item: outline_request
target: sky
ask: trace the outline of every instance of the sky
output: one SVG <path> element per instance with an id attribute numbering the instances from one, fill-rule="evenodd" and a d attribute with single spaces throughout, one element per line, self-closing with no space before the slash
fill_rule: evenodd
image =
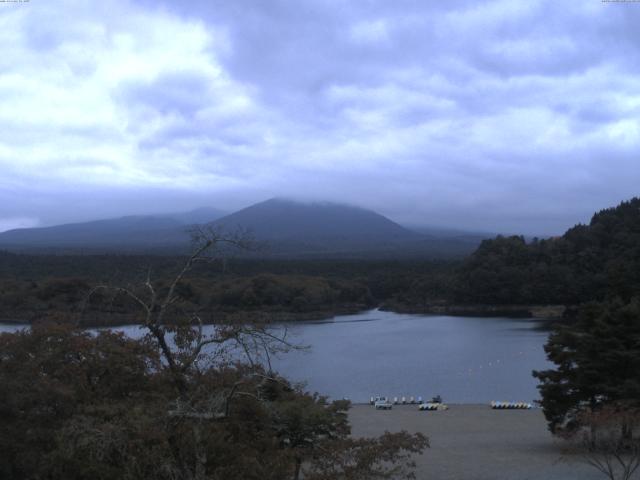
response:
<path id="1" fill-rule="evenodd" d="M 231 211 L 274 196 L 347 203 L 373 209 L 400 223 L 508 233 L 556 235 L 579 222 L 588 222 L 592 213 L 639 194 L 640 174 L 640 2 L 589 0 L 472 0 L 317 0 L 65 1 L 0 1 L 0 230 L 137 214 L 172 212 L 207 206 Z"/>

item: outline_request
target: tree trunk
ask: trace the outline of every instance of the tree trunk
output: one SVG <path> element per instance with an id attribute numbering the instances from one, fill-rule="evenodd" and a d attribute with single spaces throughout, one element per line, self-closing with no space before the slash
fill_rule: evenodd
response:
<path id="1" fill-rule="evenodd" d="M 300 457 L 296 457 L 295 459 L 296 463 L 295 462 L 294 480 L 298 480 L 300 479 L 301 465 L 302 462 Z"/>
<path id="2" fill-rule="evenodd" d="M 194 439 L 195 459 L 194 480 L 206 480 L 206 466 L 207 460 L 206 445 L 203 445 L 203 442 L 201 429 L 201 425 L 198 421 L 194 426 Z"/>

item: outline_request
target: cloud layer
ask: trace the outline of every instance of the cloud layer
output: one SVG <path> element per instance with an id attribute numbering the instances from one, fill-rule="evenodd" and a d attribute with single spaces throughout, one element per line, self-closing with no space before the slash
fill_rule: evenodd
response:
<path id="1" fill-rule="evenodd" d="M 46 224 L 123 214 L 184 209 L 205 204 L 231 209 L 275 195 L 349 202 L 375 209 L 401 222 L 509 232 L 553 234 L 589 217 L 591 212 L 637 194 L 640 181 L 640 29 L 640 4 L 627 3 L 530 1 L 343 1 L 309 0 L 302 2 L 249 0 L 172 2 L 113 1 L 100 5 L 89 1 L 9 3 L 0 4 L 0 159 L 0 230 L 16 225 Z"/>

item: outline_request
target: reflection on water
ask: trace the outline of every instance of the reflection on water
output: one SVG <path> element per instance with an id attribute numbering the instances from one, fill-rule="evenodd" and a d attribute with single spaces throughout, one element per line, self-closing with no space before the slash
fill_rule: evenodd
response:
<path id="1" fill-rule="evenodd" d="M 296 343 L 311 346 L 309 351 L 296 351 L 280 356 L 272 361 L 274 368 L 293 381 L 306 381 L 308 389 L 337 398 L 347 397 L 355 401 L 364 401 L 373 395 L 430 397 L 439 394 L 449 403 L 476 403 L 494 400 L 529 401 L 538 398 L 535 381 L 530 371 L 549 367 L 543 349 L 548 333 L 538 328 L 539 323 L 529 319 L 458 317 L 399 314 L 374 310 L 355 315 L 339 316 L 324 322 L 306 322 L 287 325 L 288 335 Z M 137 326 L 119 327 L 133 337 L 139 337 L 142 332 Z M 0 324 L 0 332 L 15 330 L 17 326 Z"/>

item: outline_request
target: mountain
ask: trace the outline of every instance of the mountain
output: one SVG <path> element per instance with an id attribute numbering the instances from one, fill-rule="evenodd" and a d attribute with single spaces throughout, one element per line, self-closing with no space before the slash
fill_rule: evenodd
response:
<path id="1" fill-rule="evenodd" d="M 354 206 L 325 202 L 305 203 L 275 198 L 251 206 L 217 220 L 214 225 L 229 231 L 240 228 L 249 230 L 257 240 L 268 242 L 268 253 L 275 255 L 317 256 L 449 256 L 469 253 L 475 249 L 479 242 L 471 244 L 422 235 L 406 228 L 375 212 Z"/>
<path id="2" fill-rule="evenodd" d="M 202 208 L 186 212 L 154 215 L 130 216 L 38 228 L 28 228 L 16 229 L 0 233 L 0 248 L 16 250 L 80 249 L 90 251 L 126 250 L 159 249 L 173 249 L 187 245 L 189 240 L 188 227 L 193 224 L 212 222 L 224 214 L 218 210 L 209 208 Z"/>
<path id="3" fill-rule="evenodd" d="M 210 207 L 202 207 L 185 212 L 174 213 L 172 214 L 156 215 L 156 217 L 161 218 L 173 219 L 184 225 L 205 224 L 212 222 L 223 217 L 229 213 Z"/>
<path id="4" fill-rule="evenodd" d="M 302 203 L 284 199 L 274 198 L 248 207 L 217 220 L 214 224 L 229 229 L 240 227 L 249 228 L 257 238 L 268 240 L 308 240 L 315 239 L 319 241 L 348 240 L 359 241 L 391 241 L 412 238 L 416 238 L 417 234 L 372 211 L 346 205 L 331 203 Z"/>
<path id="5" fill-rule="evenodd" d="M 278 257 L 348 257 L 352 258 L 365 257 L 443 257 L 462 256 L 470 253 L 479 245 L 480 239 L 462 237 L 458 231 L 455 236 L 422 234 L 406 228 L 375 212 L 357 207 L 327 202 L 305 203 L 275 198 L 253 205 L 221 218 L 221 212 L 209 207 L 182 213 L 126 217 L 40 228 L 18 229 L 0 233 L 0 248 L 15 251 L 41 251 L 102 253 L 111 251 L 124 252 L 170 253 L 183 252 L 190 247 L 188 230 L 191 225 L 207 223 L 229 232 L 238 229 L 248 230 L 257 241 L 267 247 L 251 255 Z"/>

